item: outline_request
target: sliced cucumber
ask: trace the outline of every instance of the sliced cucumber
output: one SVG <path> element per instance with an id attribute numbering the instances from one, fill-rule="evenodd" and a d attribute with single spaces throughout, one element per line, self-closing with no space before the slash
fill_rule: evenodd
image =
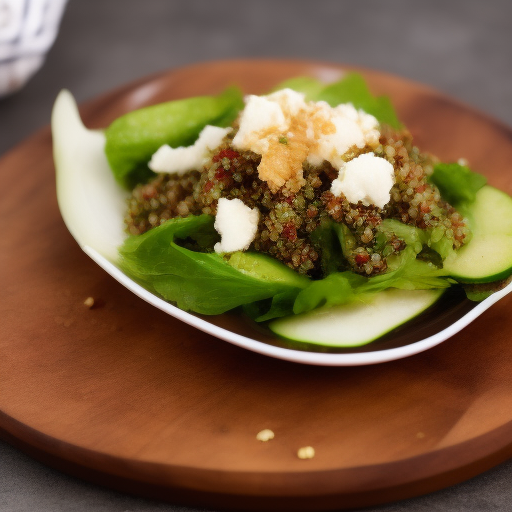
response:
<path id="1" fill-rule="evenodd" d="M 287 284 L 291 287 L 304 288 L 308 286 L 310 282 L 308 278 L 294 271 L 277 260 L 261 253 L 237 251 L 231 254 L 227 260 L 228 264 L 238 270 L 242 273 L 262 281 L 278 282 L 283 284 Z"/>
<path id="2" fill-rule="evenodd" d="M 468 244 L 448 257 L 444 262 L 443 266 L 453 278 L 464 283 L 482 283 L 496 281 L 508 277 L 512 272 L 512 198 L 505 193 L 490 186 L 486 186 L 478 191 L 475 201 L 467 211 L 473 236 Z"/>
<path id="3" fill-rule="evenodd" d="M 348 305 L 315 310 L 311 312 L 299 315 L 287 317 L 270 322 L 269 326 L 272 331 L 282 337 L 292 340 L 330 347 L 355 347 L 364 345 L 373 341 L 420 314 L 437 301 L 440 297 L 444 290 L 435 289 L 431 290 L 406 290 L 390 289 L 367 298 L 365 302 L 361 301 Z"/>
<path id="4" fill-rule="evenodd" d="M 118 247 L 126 237 L 124 229 L 124 217 L 128 193 L 120 188 L 115 181 L 104 153 L 105 137 L 102 131 L 90 130 L 83 125 L 75 100 L 67 90 L 62 90 L 58 96 L 53 109 L 51 122 L 56 173 L 58 203 L 63 218 L 70 232 L 81 247 L 91 247 L 110 261 L 116 261 L 118 257 Z"/>

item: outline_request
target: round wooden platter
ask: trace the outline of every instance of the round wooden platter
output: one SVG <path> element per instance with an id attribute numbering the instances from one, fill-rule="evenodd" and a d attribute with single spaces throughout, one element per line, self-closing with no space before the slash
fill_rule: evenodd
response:
<path id="1" fill-rule="evenodd" d="M 505 298 L 457 335 L 433 349 L 409 358 L 374 366 L 333 368 L 300 365 L 255 354 L 204 334 L 149 306 L 118 284 L 82 253 L 64 226 L 57 207 L 50 130 L 44 129 L 1 158 L 0 167 L 3 194 L 0 209 L 4 232 L 0 240 L 1 308 L 0 339 L 0 436 L 45 463 L 88 480 L 128 492 L 191 505 L 240 510 L 320 510 L 366 506 L 423 494 L 465 480 L 512 456 L 512 297 Z M 488 175 L 490 183 L 512 193 L 512 130 L 426 87 L 384 74 L 362 70 L 374 92 L 389 94 L 420 147 L 450 161 L 465 156 L 473 168 Z M 340 66 L 298 61 L 231 61 L 202 64 L 169 72 L 125 87 L 83 105 L 82 114 L 88 127 L 103 127 L 124 111 L 164 100 L 220 91 L 226 84 L 237 83 L 247 92 L 261 93 L 287 77 L 306 74 L 334 80 L 344 70 Z M 265 443 L 256 440 L 256 434 L 265 427 L 274 431 L 275 439 Z M 297 449 L 312 445 L 316 456 L 306 461 L 297 457 Z M 88 296 L 97 300 L 92 310 L 82 304 Z"/>

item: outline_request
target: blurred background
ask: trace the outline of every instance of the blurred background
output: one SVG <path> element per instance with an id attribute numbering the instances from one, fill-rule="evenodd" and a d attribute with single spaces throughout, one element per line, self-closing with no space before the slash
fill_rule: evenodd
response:
<path id="1" fill-rule="evenodd" d="M 4 152 L 39 127 L 48 123 L 52 104 L 57 93 L 63 87 L 70 89 L 80 102 L 132 80 L 167 69 L 208 60 L 248 57 L 270 57 L 310 59 L 360 65 L 392 73 L 431 85 L 512 125 L 512 32 L 509 24 L 512 17 L 512 3 L 507 0 L 431 0 L 427 2 L 413 2 L 406 0 L 370 0 L 348 1 L 326 0 L 247 0 L 242 3 L 232 0 L 109 0 L 97 1 L 69 0 L 63 16 L 60 31 L 43 67 L 19 92 L 0 100 L 0 153 Z"/>
<path id="2" fill-rule="evenodd" d="M 512 4 L 509 0 L 432 0 L 425 2 L 406 0 L 369 0 L 347 1 L 325 0 L 185 0 L 104 0 L 100 1 L 68 0 L 62 18 L 59 32 L 40 70 L 19 90 L 0 98 L 0 155 L 49 122 L 53 102 L 60 88 L 69 88 L 79 101 L 92 98 L 113 88 L 147 75 L 198 62 L 222 59 L 267 57 L 305 59 L 351 64 L 380 70 L 430 85 L 512 126 L 512 31 L 510 27 Z M 87 511 L 186 511 L 190 509 L 125 496 L 73 479 L 40 465 L 4 443 L 0 443 L 0 511 Z M 510 510 L 510 498 L 512 466 L 509 462 L 470 481 L 432 495 L 372 509 L 382 511 L 459 511 Z M 24 0 L 0 1 L 0 58 L 4 58 L 7 21 L 5 5 L 24 4 Z"/>

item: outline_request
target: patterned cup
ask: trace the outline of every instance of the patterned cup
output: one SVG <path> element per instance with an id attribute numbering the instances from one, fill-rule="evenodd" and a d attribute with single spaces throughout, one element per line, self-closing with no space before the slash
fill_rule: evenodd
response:
<path id="1" fill-rule="evenodd" d="M 67 0 L 0 0 L 0 97 L 7 95 L 21 88 L 43 64 L 47 53 L 57 36 L 59 25 Z"/>

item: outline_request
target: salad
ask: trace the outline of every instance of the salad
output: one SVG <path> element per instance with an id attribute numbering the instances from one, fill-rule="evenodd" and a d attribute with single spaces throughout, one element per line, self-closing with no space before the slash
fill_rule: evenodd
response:
<path id="1" fill-rule="evenodd" d="M 361 76 L 351 72 L 338 82 L 326 85 L 309 77 L 290 79 L 263 96 L 244 96 L 237 88 L 230 88 L 217 96 L 205 96 L 170 102 L 131 112 L 114 121 L 104 132 L 106 157 L 117 185 L 128 191 L 125 212 L 126 238 L 119 243 L 116 263 L 124 273 L 153 293 L 187 311 L 211 316 L 237 308 L 256 321 L 267 323 L 274 332 L 289 339 L 329 346 L 361 345 L 371 341 L 427 309 L 450 287 L 462 288 L 470 300 L 480 301 L 501 287 L 512 273 L 512 198 L 487 184 L 484 177 L 470 169 L 466 161 L 444 162 L 416 147 L 406 127 L 400 122 L 388 98 L 373 96 Z"/>

